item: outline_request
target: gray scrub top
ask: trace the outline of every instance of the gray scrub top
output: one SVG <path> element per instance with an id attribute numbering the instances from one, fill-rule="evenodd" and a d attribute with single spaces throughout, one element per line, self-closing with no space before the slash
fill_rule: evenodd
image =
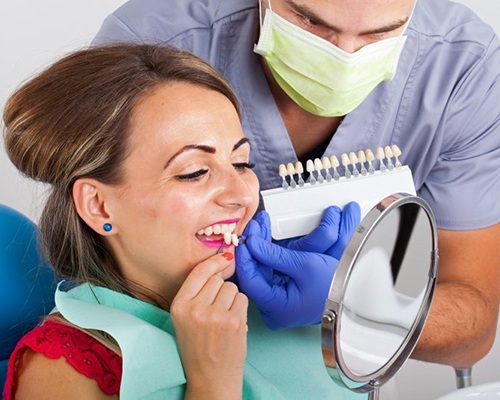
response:
<path id="1" fill-rule="evenodd" d="M 419 0 L 406 33 L 408 37 L 394 79 L 380 84 L 359 107 L 347 115 L 330 142 L 325 152 L 328 156 L 394 144 L 402 149 L 401 161 L 412 169 L 417 193 L 429 203 L 435 214 L 438 228 L 458 230 L 482 228 L 500 222 L 500 175 L 498 171 L 500 156 L 500 44 L 491 27 L 482 22 L 467 7 L 444 0 Z M 267 83 L 258 56 L 252 51 L 259 33 L 258 0 L 130 0 L 106 19 L 93 44 L 121 41 L 164 43 L 192 52 L 209 62 L 230 82 L 242 105 L 242 126 L 252 145 L 251 161 L 255 163 L 262 190 L 280 186 L 281 179 L 277 173 L 279 164 L 297 161 L 297 157 Z"/>

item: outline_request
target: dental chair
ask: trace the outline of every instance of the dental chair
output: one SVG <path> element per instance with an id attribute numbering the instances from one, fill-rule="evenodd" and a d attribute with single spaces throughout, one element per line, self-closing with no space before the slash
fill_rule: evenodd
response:
<path id="1" fill-rule="evenodd" d="M 19 339 L 39 322 L 43 316 L 49 313 L 54 306 L 54 295 L 56 284 L 54 273 L 46 261 L 42 258 L 37 241 L 37 227 L 30 219 L 12 208 L 0 204 L 0 397 L 3 390 L 9 357 Z"/>

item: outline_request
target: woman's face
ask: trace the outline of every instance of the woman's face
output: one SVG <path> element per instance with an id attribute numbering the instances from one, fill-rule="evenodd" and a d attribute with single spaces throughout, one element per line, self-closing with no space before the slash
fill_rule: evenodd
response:
<path id="1" fill-rule="evenodd" d="M 114 235 L 107 237 L 125 277 L 156 291 L 164 296 L 173 297 L 193 267 L 216 253 L 223 241 L 223 234 L 206 235 L 211 231 L 228 230 L 240 236 L 258 206 L 258 183 L 256 175 L 248 168 L 250 147 L 243 134 L 238 116 L 231 102 L 220 93 L 188 83 L 175 83 L 159 87 L 140 101 L 134 111 L 131 122 L 131 133 L 128 145 L 129 155 L 124 162 L 124 180 L 120 185 L 106 187 L 107 204 Z M 222 273 L 225 279 L 234 274 L 234 263 Z M 231 244 L 224 251 L 233 252 L 235 247 Z"/>

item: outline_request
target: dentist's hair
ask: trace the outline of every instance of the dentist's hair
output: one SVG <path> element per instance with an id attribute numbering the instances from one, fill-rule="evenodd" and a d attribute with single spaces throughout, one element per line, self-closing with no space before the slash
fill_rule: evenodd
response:
<path id="1" fill-rule="evenodd" d="M 202 60 L 189 53 L 165 46 L 127 43 L 84 49 L 66 56 L 20 87 L 7 101 L 3 116 L 5 125 L 4 140 L 7 153 L 14 165 L 27 177 L 50 184 L 52 188 L 40 219 L 39 225 L 44 251 L 58 276 L 71 278 L 79 283 L 88 282 L 122 292 L 129 293 L 134 285 L 124 279 L 102 237 L 89 227 L 78 215 L 72 197 L 72 188 L 75 181 L 83 177 L 92 178 L 107 184 L 119 184 L 122 179 L 122 163 L 126 157 L 131 115 L 137 102 L 160 86 L 181 81 L 194 84 L 222 93 L 238 109 L 237 99 L 228 85 L 215 70 Z"/>

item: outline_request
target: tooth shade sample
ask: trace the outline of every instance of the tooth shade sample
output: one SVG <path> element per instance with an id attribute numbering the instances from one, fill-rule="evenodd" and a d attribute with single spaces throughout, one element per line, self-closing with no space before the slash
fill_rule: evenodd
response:
<path id="1" fill-rule="evenodd" d="M 358 158 L 354 152 L 350 152 L 349 155 L 349 157 L 350 163 L 354 165 L 354 164 L 358 163 Z"/>
<path id="2" fill-rule="evenodd" d="M 224 240 L 225 244 L 229 245 L 232 241 L 232 237 L 230 236 L 232 236 L 230 232 L 225 232 L 224 235 Z"/>
<path id="3" fill-rule="evenodd" d="M 314 166 L 317 171 L 319 171 L 323 169 L 323 165 L 320 159 L 318 158 L 317 157 L 314 161 Z"/>
<path id="4" fill-rule="evenodd" d="M 381 160 L 385 158 L 385 154 L 383 149 L 384 148 L 381 147 L 377 148 L 377 153 L 376 155 L 377 159 Z"/>
<path id="5" fill-rule="evenodd" d="M 279 174 L 281 177 L 285 177 L 287 174 L 287 170 L 285 165 L 284 164 L 280 164 L 279 167 Z"/>
<path id="6" fill-rule="evenodd" d="M 347 166 L 351 163 L 350 162 L 348 155 L 345 153 L 343 153 L 341 157 L 341 161 L 343 166 Z"/>
<path id="7" fill-rule="evenodd" d="M 364 152 L 360 150 L 359 152 L 358 150 L 358 159 L 360 163 L 362 163 L 366 162 L 366 157 Z"/>
<path id="8" fill-rule="evenodd" d="M 313 172 L 315 170 L 313 161 L 311 160 L 307 160 L 306 165 L 306 170 L 309 172 Z"/>
<path id="9" fill-rule="evenodd" d="M 332 166 L 329 158 L 325 156 L 325 157 L 322 158 L 322 163 L 324 168 L 327 169 L 331 168 L 331 166 Z"/>
<path id="10" fill-rule="evenodd" d="M 330 157 L 331 165 L 334 168 L 336 168 L 340 166 L 338 158 L 334 155 Z"/>
<path id="11" fill-rule="evenodd" d="M 300 174 L 304 172 L 303 166 L 301 162 L 299 161 L 297 161 L 295 165 L 295 169 L 296 173 Z"/>
<path id="12" fill-rule="evenodd" d="M 288 175 L 292 176 L 293 175 L 295 174 L 295 169 L 293 164 L 292 163 L 288 163 L 286 167 Z"/>
<path id="13" fill-rule="evenodd" d="M 384 153 L 386 158 L 389 158 L 393 157 L 393 153 L 391 147 L 387 146 L 384 149 Z"/>
<path id="14" fill-rule="evenodd" d="M 375 160 L 374 154 L 373 153 L 371 149 L 367 149 L 366 152 L 365 151 L 367 161 L 371 161 L 370 162 Z"/>
<path id="15" fill-rule="evenodd" d="M 401 151 L 397 145 L 392 145 L 391 147 L 393 155 L 396 157 L 399 157 L 401 155 Z"/>

